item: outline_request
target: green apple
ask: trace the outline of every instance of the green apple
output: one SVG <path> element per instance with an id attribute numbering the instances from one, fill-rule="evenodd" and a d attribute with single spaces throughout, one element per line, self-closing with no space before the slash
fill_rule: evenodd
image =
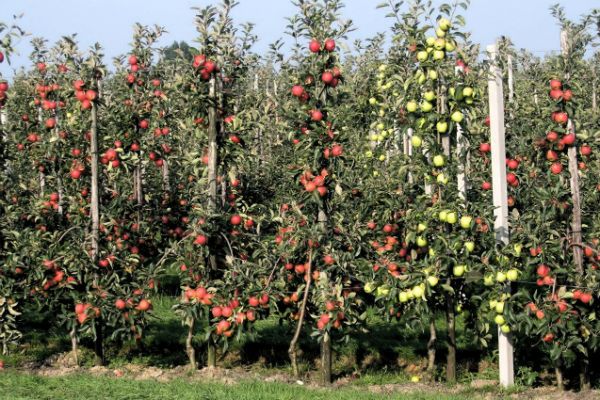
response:
<path id="1" fill-rule="evenodd" d="M 439 133 L 446 133 L 448 129 L 448 123 L 444 121 L 440 121 L 436 123 L 436 128 Z"/>
<path id="2" fill-rule="evenodd" d="M 475 248 L 475 243 L 471 241 L 468 241 L 464 243 L 464 245 L 465 249 L 469 252 L 473 252 Z"/>
<path id="3" fill-rule="evenodd" d="M 497 300 L 490 300 L 489 302 L 489 306 L 491 310 L 494 310 L 497 304 Z"/>
<path id="4" fill-rule="evenodd" d="M 519 243 L 515 244 L 514 243 L 513 249 L 514 247 L 515 254 L 518 256 L 520 256 L 522 251 L 523 245 Z"/>
<path id="5" fill-rule="evenodd" d="M 431 46 L 430 46 L 426 48 L 427 53 L 432 53 L 430 52 L 434 51 L 434 48 Z"/>
<path id="6" fill-rule="evenodd" d="M 431 111 L 433 107 L 432 103 L 431 103 L 427 101 L 423 101 L 420 106 L 421 110 L 421 111 L 425 112 L 429 112 Z"/>
<path id="7" fill-rule="evenodd" d="M 462 122 L 462 121 L 464 117 L 461 111 L 456 111 L 452 113 L 451 118 L 454 122 L 458 123 Z"/>
<path id="8" fill-rule="evenodd" d="M 433 59 L 436 60 L 441 60 L 445 58 L 445 51 L 443 50 L 434 50 L 433 53 Z"/>
<path id="9" fill-rule="evenodd" d="M 399 297 L 399 301 L 402 303 L 404 303 L 408 301 L 408 296 L 406 292 L 400 292 Z"/>
<path id="10" fill-rule="evenodd" d="M 446 175 L 442 173 L 441 173 L 437 175 L 436 180 L 438 184 L 442 185 L 446 185 L 448 182 L 449 180 L 447 176 L 446 178 Z"/>
<path id="11" fill-rule="evenodd" d="M 471 226 L 472 221 L 472 217 L 468 216 L 462 216 L 460 220 L 460 224 L 463 229 L 469 229 Z"/>
<path id="12" fill-rule="evenodd" d="M 442 30 L 441 28 L 437 28 L 435 32 L 437 37 L 440 38 L 442 38 L 446 36 L 446 31 Z"/>
<path id="13" fill-rule="evenodd" d="M 474 103 L 474 101 L 472 97 L 469 97 L 465 98 L 465 103 L 469 105 L 475 104 Z"/>
<path id="14" fill-rule="evenodd" d="M 506 274 L 508 280 L 512 282 L 516 281 L 518 278 L 519 272 L 518 270 L 513 268 L 514 269 L 509 269 Z"/>
<path id="15" fill-rule="evenodd" d="M 443 167 L 445 164 L 445 160 L 444 156 L 440 155 L 437 155 L 433 157 L 433 162 L 434 166 L 439 167 Z"/>
<path id="16" fill-rule="evenodd" d="M 417 231 L 420 233 L 426 230 L 427 228 L 427 224 L 423 223 L 419 223 L 417 227 Z"/>
<path id="17" fill-rule="evenodd" d="M 423 117 L 421 117 L 417 119 L 417 125 L 419 128 L 423 128 L 426 124 L 427 123 L 427 119 Z"/>
<path id="18" fill-rule="evenodd" d="M 451 22 L 446 18 L 440 18 L 438 22 L 439 29 L 444 30 L 442 31 L 447 31 L 449 30 L 451 26 Z"/>
<path id="19" fill-rule="evenodd" d="M 386 156 L 382 154 L 383 155 L 381 155 L 378 157 L 379 161 L 384 161 L 386 158 Z"/>
<path id="20" fill-rule="evenodd" d="M 438 76 L 438 75 L 437 71 L 433 70 L 428 70 L 427 75 L 428 79 L 433 80 L 437 80 Z"/>
<path id="21" fill-rule="evenodd" d="M 367 282 L 369 283 L 365 284 L 364 289 L 365 292 L 370 294 L 371 293 L 375 290 L 376 286 L 375 283 L 371 282 Z"/>
<path id="22" fill-rule="evenodd" d="M 448 52 L 452 52 L 456 49 L 456 45 L 454 41 L 450 40 L 446 40 L 445 49 Z"/>
<path id="23" fill-rule="evenodd" d="M 418 136 L 412 136 L 411 139 L 411 145 L 415 148 L 417 148 L 421 146 L 422 144 L 422 139 Z"/>
<path id="24" fill-rule="evenodd" d="M 464 97 L 470 97 L 472 96 L 474 92 L 473 88 L 469 87 L 464 87 L 462 93 Z"/>
<path id="25" fill-rule="evenodd" d="M 416 286 L 414 287 L 413 287 L 412 291 L 415 298 L 420 298 L 423 296 L 424 292 L 424 291 L 420 286 Z"/>
<path id="26" fill-rule="evenodd" d="M 456 91 L 455 88 L 452 87 L 448 89 L 448 92 L 450 96 L 454 97 Z"/>
<path id="27" fill-rule="evenodd" d="M 416 111 L 418 107 L 418 104 L 414 101 L 408 101 L 406 105 L 406 110 L 411 113 Z"/>
<path id="28" fill-rule="evenodd" d="M 438 284 L 439 280 L 439 278 L 435 276 L 429 276 L 427 279 L 428 284 L 432 287 L 434 287 Z"/>
<path id="29" fill-rule="evenodd" d="M 433 45 L 435 49 L 440 50 L 441 50 L 445 49 L 446 41 L 446 40 L 442 38 L 439 38 L 435 40 Z"/>
<path id="30" fill-rule="evenodd" d="M 373 97 L 372 96 L 369 100 L 369 102 L 372 106 L 373 105 L 377 104 L 377 99 Z"/>
<path id="31" fill-rule="evenodd" d="M 378 69 L 380 73 L 381 72 L 385 72 L 387 68 L 387 65 L 385 64 L 381 64 L 383 65 L 380 65 Z"/>
<path id="32" fill-rule="evenodd" d="M 410 289 L 409 288 L 406 292 L 408 299 L 412 299 L 414 298 L 414 294 L 412 290 Z"/>
<path id="33" fill-rule="evenodd" d="M 491 274 L 486 274 L 484 277 L 484 285 L 487 286 L 492 286 L 494 283 L 494 276 Z"/>
<path id="34" fill-rule="evenodd" d="M 388 295 L 390 291 L 390 289 L 386 286 L 379 286 L 376 291 L 377 297 L 383 297 Z"/>
<path id="35" fill-rule="evenodd" d="M 422 236 L 418 236 L 416 242 L 417 246 L 419 247 L 423 247 L 427 246 L 427 242 L 428 243 L 426 238 Z"/>
<path id="36" fill-rule="evenodd" d="M 505 303 L 501 301 L 499 302 L 497 302 L 495 308 L 496 313 L 501 314 L 505 311 L 504 310 Z"/>
<path id="37" fill-rule="evenodd" d="M 434 249 L 433 248 L 429 248 L 428 253 L 430 257 L 435 257 L 436 253 Z"/>
<path id="38" fill-rule="evenodd" d="M 436 98 L 436 95 L 434 91 L 428 91 L 423 94 L 423 98 L 428 101 L 431 102 Z"/>
<path id="39" fill-rule="evenodd" d="M 461 313 L 462 311 L 462 304 L 456 304 L 455 306 L 455 310 L 457 313 Z"/>
<path id="40" fill-rule="evenodd" d="M 511 332 L 511 329 L 509 325 L 505 324 L 503 325 L 501 325 L 500 329 L 502 333 L 507 334 Z"/>
<path id="41" fill-rule="evenodd" d="M 427 79 L 425 75 L 424 74 L 420 74 L 419 76 L 418 74 L 417 81 L 419 84 L 423 84 L 426 80 Z"/>
<path id="42" fill-rule="evenodd" d="M 496 315 L 494 319 L 494 322 L 499 325 L 504 325 L 505 323 L 505 318 L 501 315 Z"/>
<path id="43" fill-rule="evenodd" d="M 452 211 L 447 213 L 447 217 L 446 222 L 450 224 L 455 224 L 458 220 L 458 216 L 456 212 L 455 212 Z"/>
<path id="44" fill-rule="evenodd" d="M 385 124 L 383 123 L 379 123 L 376 125 L 376 129 L 380 131 L 384 130 L 385 128 Z"/>
<path id="45" fill-rule="evenodd" d="M 427 37 L 426 40 L 426 45 L 429 46 L 433 46 L 436 40 L 436 38 L 434 37 Z"/>
<path id="46" fill-rule="evenodd" d="M 428 53 L 425 51 L 419 51 L 417 54 L 417 60 L 420 62 L 425 62 L 428 58 Z"/>
<path id="47" fill-rule="evenodd" d="M 457 265 L 453 267 L 453 275 L 457 277 L 460 277 L 464 275 L 465 269 L 466 269 L 464 265 Z"/>
<path id="48" fill-rule="evenodd" d="M 443 222 L 445 222 L 447 221 L 448 211 L 442 210 L 444 211 L 440 211 L 438 215 L 438 219 Z"/>
<path id="49" fill-rule="evenodd" d="M 496 275 L 496 281 L 500 283 L 502 283 L 506 281 L 506 274 L 504 272 L 500 271 L 498 271 Z"/>

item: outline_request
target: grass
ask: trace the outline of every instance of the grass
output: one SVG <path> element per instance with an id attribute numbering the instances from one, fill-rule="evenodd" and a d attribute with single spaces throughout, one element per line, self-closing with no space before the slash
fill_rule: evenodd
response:
<path id="1" fill-rule="evenodd" d="M 0 399 L 170 399 L 295 399 L 441 399 L 500 398 L 513 392 L 499 391 L 497 386 L 474 389 L 468 384 L 475 379 L 497 379 L 497 363 L 493 349 L 480 349 L 465 333 L 465 319 L 462 315 L 457 318 L 458 348 L 458 386 L 410 384 L 411 377 L 425 375 L 423 370 L 428 332 L 408 329 L 406 321 L 385 321 L 373 310 L 368 311 L 366 331 L 351 331 L 348 340 L 334 342 L 334 377 L 344 383 L 337 389 L 317 389 L 291 384 L 262 381 L 258 378 L 291 373 L 287 350 L 294 325 L 273 318 L 256 322 L 254 334 L 231 344 L 229 351 L 218 360 L 219 367 L 235 369 L 240 382 L 232 385 L 217 381 L 199 381 L 197 376 L 175 374 L 168 383 L 135 380 L 135 374 L 120 378 L 92 374 L 83 369 L 78 374 L 61 377 L 45 377 L 23 372 L 33 370 L 45 364 L 48 358 L 70 350 L 70 343 L 65 330 L 52 324 L 52 316 L 26 309 L 22 319 L 24 335 L 20 345 L 11 347 L 10 356 L 3 356 L 7 369 L 0 372 Z M 133 364 L 137 367 L 157 367 L 167 369 L 188 364 L 183 346 L 186 330 L 171 309 L 176 300 L 174 296 L 163 294 L 153 298 L 153 317 L 145 331 L 141 346 L 133 342 L 117 343 L 106 340 L 105 349 L 109 371 Z M 306 334 L 300 341 L 300 365 L 304 380 L 311 383 L 317 376 L 319 352 L 318 343 Z M 512 391 L 521 391 L 542 381 L 534 362 L 540 358 L 528 352 L 529 359 L 518 360 L 517 386 Z M 436 380 L 443 382 L 445 358 L 445 321 L 442 315 L 437 320 L 438 331 Z M 93 365 L 92 341 L 88 338 L 81 341 L 80 364 L 86 368 Z M 199 333 L 195 340 L 199 364 L 204 365 L 205 346 Z M 371 393 L 372 388 L 393 385 L 401 388 L 391 393 Z"/>
<path id="2" fill-rule="evenodd" d="M 280 383 L 268 383 L 253 381 L 246 381 L 231 385 L 203 382 L 191 382 L 181 379 L 163 383 L 151 381 L 137 381 L 120 378 L 98 377 L 87 375 L 72 375 L 64 377 L 42 377 L 14 372 L 3 372 L 0 378 L 0 399 L 20 400 L 33 399 L 39 400 L 84 399 L 137 400 L 172 399 L 184 400 L 188 399 L 201 400 L 265 400 L 269 399 L 286 400 L 316 400 L 320 399 L 333 400 L 351 399 L 360 400 L 404 399 L 423 400 L 454 400 L 471 399 L 484 394 L 470 391 L 455 394 L 427 393 L 417 390 L 409 392 L 393 394 L 374 394 L 357 387 L 350 388 L 318 389 Z"/>
<path id="3" fill-rule="evenodd" d="M 370 309 L 367 322 L 368 331 L 356 331 L 350 333 L 348 340 L 334 342 L 334 372 L 337 377 L 351 375 L 360 377 L 371 376 L 377 380 L 395 383 L 409 379 L 411 375 L 404 372 L 405 367 L 419 365 L 426 355 L 427 333 L 407 329 L 404 322 L 387 322 Z M 118 367 L 128 363 L 165 368 L 176 367 L 187 363 L 184 347 L 186 330 L 171 309 L 177 299 L 169 294 L 153 297 L 153 315 L 140 346 L 132 342 L 118 343 L 106 342 L 105 353 L 110 367 Z M 221 358 L 219 365 L 228 368 L 239 366 L 255 369 L 278 369 L 287 372 L 289 368 L 287 350 L 294 326 L 286 322 L 282 323 L 274 318 L 255 323 L 255 334 L 231 345 L 228 353 Z M 51 323 L 51 316 L 29 311 L 23 317 L 23 328 L 27 328 L 21 345 L 13 349 L 10 356 L 4 358 L 7 365 L 19 366 L 40 364 L 53 354 L 69 351 L 70 343 L 65 331 Z M 480 350 L 464 340 L 459 342 L 459 370 L 466 375 L 473 372 L 482 356 Z M 319 344 L 306 334 L 300 341 L 300 365 L 303 371 L 314 370 L 319 356 Z M 438 322 L 439 331 L 438 352 L 437 358 L 441 369 L 445 358 L 445 342 L 444 321 L 441 317 Z M 80 348 L 83 352 L 81 359 L 83 366 L 90 366 L 93 358 L 91 352 L 92 344 L 89 339 L 82 341 Z M 199 333 L 194 341 L 200 365 L 204 362 L 205 347 L 202 338 Z M 459 319 L 458 330 L 463 330 L 463 322 Z M 492 357 L 484 353 L 483 357 Z"/>
<path id="4" fill-rule="evenodd" d="M 348 340 L 334 342 L 334 379 L 344 379 L 344 388 L 330 392 L 313 392 L 299 386 L 256 382 L 224 387 L 222 383 L 195 383 L 174 381 L 156 386 L 150 382 L 128 381 L 124 378 L 118 379 L 79 375 L 66 378 L 45 378 L 10 372 L 0 372 L 0 399 L 35 398 L 76 398 L 78 384 L 82 391 L 89 391 L 88 398 L 170 398 L 177 394 L 177 398 L 188 398 L 186 393 L 204 393 L 199 399 L 243 398 L 326 398 L 330 400 L 341 398 L 373 399 L 384 398 L 366 391 L 374 385 L 407 384 L 413 376 L 422 376 L 426 354 L 427 332 L 408 329 L 405 321 L 386 321 L 370 309 L 367 314 L 367 330 L 350 332 Z M 184 348 L 186 330 L 171 309 L 177 299 L 173 295 L 163 294 L 153 298 L 153 315 L 140 345 L 133 342 L 117 343 L 106 340 L 105 353 L 110 370 L 132 364 L 143 367 L 157 367 L 167 369 L 188 364 Z M 239 342 L 233 342 L 226 354 L 221 354 L 218 365 L 224 368 L 235 368 L 252 372 L 239 378 L 248 379 L 253 376 L 266 376 L 291 373 L 287 352 L 294 325 L 272 318 L 255 323 L 255 333 Z M 8 371 L 37 369 L 50 357 L 70 350 L 70 343 L 65 331 L 51 322 L 52 317 L 27 309 L 22 321 L 25 335 L 19 346 L 13 346 L 9 356 L 3 357 Z M 473 379 L 496 379 L 497 370 L 493 352 L 480 349 L 463 335 L 465 321 L 459 316 L 457 326 L 460 339 L 458 343 L 458 381 L 467 385 Z M 311 381 L 317 377 L 319 350 L 318 343 L 306 334 L 300 341 L 300 366 L 304 380 Z M 445 320 L 441 315 L 437 322 L 438 332 L 436 380 L 443 381 L 445 358 Z M 92 341 L 84 338 L 80 345 L 80 364 L 85 367 L 93 366 Z M 199 333 L 194 342 L 199 364 L 204 366 L 205 346 Z M 431 396 L 418 393 L 409 398 L 464 398 Z M 484 373 L 478 372 L 478 364 L 484 361 Z M 18 392 L 20 387 L 30 387 L 31 391 Z M 103 382 L 111 385 L 102 392 Z M 114 397 L 121 391 L 126 394 L 121 397 Z M 7 391 L 11 387 L 15 388 L 13 392 Z"/>

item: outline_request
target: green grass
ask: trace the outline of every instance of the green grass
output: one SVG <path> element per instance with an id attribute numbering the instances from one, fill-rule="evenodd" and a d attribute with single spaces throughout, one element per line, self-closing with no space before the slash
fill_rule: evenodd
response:
<path id="1" fill-rule="evenodd" d="M 375 394 L 358 387 L 350 388 L 318 389 L 280 383 L 267 383 L 255 381 L 247 381 L 232 385 L 208 382 L 191 382 L 181 379 L 163 383 L 151 381 L 137 381 L 120 378 L 96 377 L 85 375 L 74 375 L 48 378 L 13 372 L 3 372 L 0 376 L 0 399 L 21 400 L 29 399 L 44 400 L 78 399 L 145 400 L 189 399 L 200 400 L 260 400 L 265 399 L 292 400 L 345 400 L 349 399 L 364 400 L 402 399 L 423 400 L 458 400 L 476 398 L 477 393 L 472 391 L 456 394 L 427 393 L 416 391 L 393 394 Z"/>
<path id="2" fill-rule="evenodd" d="M 403 321 L 387 322 L 370 309 L 366 326 L 369 330 L 349 332 L 348 341 L 334 341 L 334 371 L 336 378 L 351 375 L 363 378 L 395 383 L 408 380 L 409 376 L 404 370 L 406 366 L 420 363 L 426 355 L 427 333 L 409 330 Z M 170 368 L 187 364 L 187 358 L 183 348 L 186 330 L 172 310 L 177 298 L 164 294 L 153 297 L 153 313 L 141 343 L 128 342 L 120 343 L 105 341 L 105 354 L 110 366 L 114 368 L 129 364 Z M 238 342 L 232 342 L 228 352 L 217 363 L 224 368 L 241 367 L 259 372 L 263 369 L 267 374 L 273 369 L 288 373 L 289 363 L 287 352 L 294 325 L 273 318 L 256 322 L 254 334 Z M 34 310 L 27 310 L 22 321 L 25 335 L 20 345 L 12 348 L 9 356 L 4 358 L 7 365 L 36 367 L 52 355 L 69 351 L 70 343 L 65 330 L 52 324 L 52 316 L 38 313 Z M 299 343 L 301 352 L 299 360 L 302 371 L 307 372 L 315 369 L 319 355 L 319 345 L 308 335 L 303 335 Z M 459 344 L 459 370 L 468 375 L 481 357 L 481 351 L 462 339 Z M 93 358 L 91 339 L 82 339 L 79 349 L 83 352 L 80 359 L 83 366 L 91 366 Z M 445 356 L 445 335 L 443 317 L 437 321 L 439 329 L 438 358 L 442 369 Z M 199 332 L 194 341 L 200 366 L 204 364 L 205 347 L 202 336 Z M 471 360 L 471 367 L 461 366 L 467 358 Z M 463 323 L 459 317 L 458 322 L 459 331 L 463 330 Z"/>

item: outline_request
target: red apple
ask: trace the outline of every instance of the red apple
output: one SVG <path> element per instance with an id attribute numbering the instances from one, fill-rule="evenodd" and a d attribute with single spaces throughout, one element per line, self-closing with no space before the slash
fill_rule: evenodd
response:
<path id="1" fill-rule="evenodd" d="M 194 244 L 199 245 L 206 245 L 208 241 L 208 239 L 205 235 L 199 234 L 201 235 L 197 235 L 194 241 Z"/>
<path id="2" fill-rule="evenodd" d="M 323 115 L 321 111 L 319 110 L 311 110 L 311 113 L 310 111 L 312 121 L 318 122 L 322 120 L 323 119 Z"/>
<path id="3" fill-rule="evenodd" d="M 304 88 L 300 85 L 296 85 L 294 86 L 293 86 L 291 91 L 293 96 L 298 97 L 302 96 L 304 93 Z"/>
<path id="4" fill-rule="evenodd" d="M 115 306 L 118 310 L 122 310 L 126 308 L 126 303 L 125 301 L 121 299 L 117 299 L 115 302 Z"/>
<path id="5" fill-rule="evenodd" d="M 551 172 L 556 175 L 561 173 L 563 169 L 563 167 L 561 163 L 560 162 L 556 162 L 551 165 Z"/>
<path id="6" fill-rule="evenodd" d="M 325 42 L 324 47 L 326 51 L 331 52 L 335 50 L 336 44 L 334 40 L 332 39 L 327 39 Z"/>
<path id="7" fill-rule="evenodd" d="M 536 271 L 539 276 L 543 278 L 549 275 L 550 271 L 550 269 L 547 265 L 543 264 L 540 264 L 537 269 Z"/>
<path id="8" fill-rule="evenodd" d="M 323 71 L 321 78 L 322 82 L 326 84 L 327 85 L 331 84 L 334 79 L 333 73 L 329 71 L 325 71 L 324 73 Z"/>
<path id="9" fill-rule="evenodd" d="M 561 140 L 563 144 L 568 145 L 573 145 L 575 141 L 575 135 L 574 133 L 570 133 L 565 135 L 564 135 Z"/>
<path id="10" fill-rule="evenodd" d="M 312 39 L 309 45 L 309 49 L 312 53 L 316 53 L 320 52 L 321 48 L 321 44 L 318 40 L 314 39 Z"/>

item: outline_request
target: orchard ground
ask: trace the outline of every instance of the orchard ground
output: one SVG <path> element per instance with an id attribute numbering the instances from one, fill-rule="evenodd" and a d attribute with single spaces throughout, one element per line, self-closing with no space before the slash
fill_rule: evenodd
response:
<path id="1" fill-rule="evenodd" d="M 517 385 L 508 390 L 499 389 L 497 378 L 497 362 L 492 352 L 479 349 L 468 335 L 460 335 L 459 383 L 455 385 L 439 383 L 443 370 L 437 371 L 433 383 L 426 374 L 426 335 L 407 329 L 403 320 L 389 323 L 379 318 L 372 309 L 369 313 L 367 331 L 357 332 L 349 342 L 336 343 L 335 380 L 330 388 L 318 387 L 319 348 L 308 338 L 301 342 L 303 380 L 302 385 L 291 377 L 287 349 L 293 325 L 273 319 L 258 322 L 256 334 L 219 355 L 219 368 L 189 371 L 184 351 L 184 328 L 170 309 L 177 302 L 174 297 L 163 293 L 153 299 L 155 314 L 141 343 L 110 343 L 106 348 L 111 363 L 103 367 L 93 367 L 92 341 L 80 347 L 80 367 L 75 367 L 69 348 L 69 337 L 59 330 L 43 331 L 52 317 L 29 309 L 25 315 L 29 329 L 22 344 L 12 348 L 9 356 L 4 358 L 6 367 L 0 376 L 0 399 L 68 399 L 91 398 L 130 399 L 194 398 L 219 399 L 426 399 L 486 399 L 495 398 L 592 399 L 600 397 L 600 391 L 594 390 L 586 394 L 560 391 L 550 386 L 555 375 L 532 372 L 537 355 L 530 354 L 518 362 Z M 465 332 L 466 319 L 464 314 L 459 320 L 459 332 Z M 446 358 L 442 347 L 437 354 L 440 360 Z M 445 321 L 441 316 L 437 321 L 442 329 Z M 202 338 L 196 337 L 196 345 L 201 347 Z"/>

